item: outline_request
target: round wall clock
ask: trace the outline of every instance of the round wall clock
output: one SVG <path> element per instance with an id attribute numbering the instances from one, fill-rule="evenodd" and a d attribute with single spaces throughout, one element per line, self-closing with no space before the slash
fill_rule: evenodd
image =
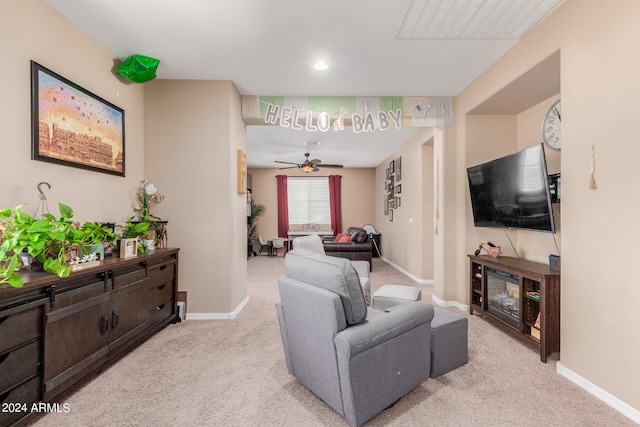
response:
<path id="1" fill-rule="evenodd" d="M 542 124 L 542 136 L 543 140 L 548 147 L 558 150 L 561 149 L 561 102 L 559 99 L 551 106 L 545 115 Z"/>

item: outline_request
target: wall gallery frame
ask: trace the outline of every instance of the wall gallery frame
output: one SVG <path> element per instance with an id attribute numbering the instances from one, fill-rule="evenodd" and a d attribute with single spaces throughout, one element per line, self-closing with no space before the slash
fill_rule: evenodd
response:
<path id="1" fill-rule="evenodd" d="M 31 159 L 121 176 L 125 176 L 124 110 L 114 105 L 50 70 L 31 60 L 32 147 Z"/>

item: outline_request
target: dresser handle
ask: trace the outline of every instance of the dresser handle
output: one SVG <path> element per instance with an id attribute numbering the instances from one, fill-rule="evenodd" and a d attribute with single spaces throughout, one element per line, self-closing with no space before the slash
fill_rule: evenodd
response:
<path id="1" fill-rule="evenodd" d="M 103 333 L 107 332 L 108 328 L 108 320 L 106 315 L 102 315 L 101 320 L 101 333 Z"/>
<path id="2" fill-rule="evenodd" d="M 158 290 L 161 290 L 165 288 L 166 284 L 164 284 L 162 285 L 157 287 Z"/>
<path id="3" fill-rule="evenodd" d="M 112 329 L 116 327 L 118 324 L 119 318 L 118 314 L 116 310 L 113 310 L 112 313 L 112 318 L 111 325 Z"/>
<path id="4" fill-rule="evenodd" d="M 161 271 L 166 269 L 167 265 L 164 265 L 160 267 L 159 270 L 161 270 Z"/>
<path id="5" fill-rule="evenodd" d="M 164 308 L 165 304 L 163 304 L 161 305 L 156 307 L 157 310 L 162 310 Z"/>
<path id="6" fill-rule="evenodd" d="M 0 364 L 2 364 L 8 357 L 10 353 L 8 353 L 2 356 L 0 356 Z"/>

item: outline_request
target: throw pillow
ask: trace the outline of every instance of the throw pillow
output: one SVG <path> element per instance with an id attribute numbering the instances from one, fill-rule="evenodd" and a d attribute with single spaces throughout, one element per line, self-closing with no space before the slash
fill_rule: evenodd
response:
<path id="1" fill-rule="evenodd" d="M 347 234 L 343 234 L 337 241 L 338 242 L 346 243 L 351 241 L 351 236 Z"/>
<path id="2" fill-rule="evenodd" d="M 338 233 L 335 238 L 334 241 L 335 243 L 340 242 L 340 239 L 344 237 L 345 235 L 342 233 Z"/>

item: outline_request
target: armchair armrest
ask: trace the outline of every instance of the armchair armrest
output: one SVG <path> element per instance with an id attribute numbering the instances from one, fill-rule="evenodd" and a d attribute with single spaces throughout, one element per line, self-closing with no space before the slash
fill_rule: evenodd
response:
<path id="1" fill-rule="evenodd" d="M 391 311 L 371 318 L 361 324 L 352 326 L 336 334 L 334 341 L 339 353 L 348 354 L 352 357 L 399 336 L 423 324 L 430 323 L 434 315 L 434 307 L 425 302 L 419 301 L 411 304 L 403 304 Z"/>

